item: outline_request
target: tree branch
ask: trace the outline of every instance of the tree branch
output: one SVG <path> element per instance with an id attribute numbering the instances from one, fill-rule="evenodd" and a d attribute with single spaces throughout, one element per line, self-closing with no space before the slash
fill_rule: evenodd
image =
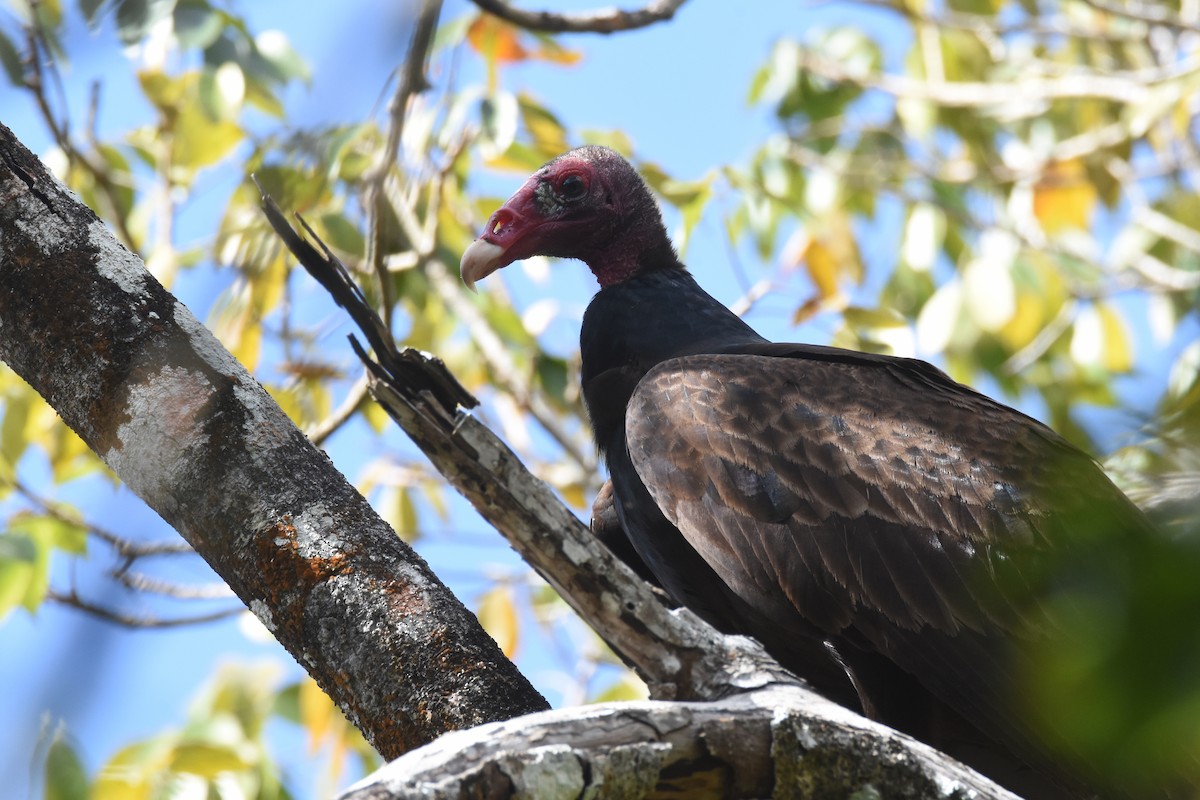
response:
<path id="1" fill-rule="evenodd" d="M 396 164 L 410 100 L 430 87 L 425 75 L 425 64 L 436 30 L 442 4 L 441 0 L 423 0 L 416 22 L 405 61 L 400 70 L 399 82 L 388 106 L 389 123 L 387 129 L 387 139 L 378 159 L 364 179 L 363 203 L 367 213 L 366 263 L 376 274 L 380 282 L 383 319 L 389 324 L 395 301 L 391 280 L 381 248 L 382 239 L 381 214 L 386 197 L 384 187 Z"/>
<path id="2" fill-rule="evenodd" d="M 801 68 L 828 80 L 853 84 L 903 98 L 929 101 L 948 108 L 975 108 L 1017 106 L 1030 109 L 1021 117 L 1034 113 L 1039 104 L 1058 100 L 1081 99 L 1105 100 L 1125 104 L 1136 104 L 1144 101 L 1147 92 L 1160 85 L 1192 76 L 1200 71 L 1200 57 L 1192 56 L 1172 65 L 1151 67 L 1119 73 L 1081 73 L 1056 76 L 1034 76 L 1021 79 L 1017 91 L 1011 83 L 1002 82 L 992 83 L 962 81 L 937 83 L 890 73 L 873 74 L 847 67 L 802 47 L 798 52 Z"/>
<path id="3" fill-rule="evenodd" d="M 471 0 L 481 9 L 495 16 L 527 30 L 551 33 L 595 33 L 608 34 L 641 28 L 664 21 L 670 20 L 686 0 L 654 0 L 642 9 L 627 11 L 611 8 L 569 14 L 544 11 L 529 11 L 515 8 L 502 0 Z"/>
<path id="4" fill-rule="evenodd" d="M 184 536 L 386 757 L 392 758 L 445 732 L 546 708 L 545 701 L 507 659 L 474 618 L 287 417 L 256 380 L 107 231 L 4 126 L 0 125 L 0 357 L 36 389 L 126 484 Z M 447 402 L 471 398 L 445 384 Z"/>
<path id="5" fill-rule="evenodd" d="M 151 616 L 140 616 L 129 614 L 85 600 L 73 590 L 65 594 L 50 589 L 47 593 L 48 600 L 72 607 L 109 622 L 129 628 L 146 629 L 157 629 L 189 626 L 223 620 L 245 612 L 245 607 L 241 605 L 205 614 L 173 618 L 162 618 Z"/>
<path id="6" fill-rule="evenodd" d="M 387 765 L 343 793 L 339 800 L 372 800 L 434 796 L 427 791 L 435 785 L 437 798 L 594 797 L 631 797 L 654 796 L 809 798 L 813 797 L 962 798 L 1017 800 L 1013 795 L 924 744 L 865 719 L 807 691 L 792 687 L 773 687 L 710 703 L 612 703 L 552 711 L 450 734 Z"/>

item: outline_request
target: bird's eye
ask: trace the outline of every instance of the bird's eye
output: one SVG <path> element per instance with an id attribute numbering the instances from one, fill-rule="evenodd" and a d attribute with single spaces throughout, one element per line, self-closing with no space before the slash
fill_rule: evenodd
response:
<path id="1" fill-rule="evenodd" d="M 568 200 L 581 198 L 586 190 L 586 185 L 584 180 L 580 175 L 572 174 L 565 177 L 560 185 L 560 191 L 563 197 Z"/>

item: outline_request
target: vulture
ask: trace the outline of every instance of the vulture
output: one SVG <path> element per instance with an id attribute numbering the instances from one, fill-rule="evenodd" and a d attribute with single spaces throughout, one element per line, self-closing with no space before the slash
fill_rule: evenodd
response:
<path id="1" fill-rule="evenodd" d="M 514 261 L 538 255 L 581 260 L 601 286 L 581 321 L 582 394 L 610 479 L 596 505 L 593 527 L 632 567 L 717 628 L 757 638 L 773 656 L 827 697 L 927 742 L 1029 797 L 1094 797 L 1086 770 L 1060 765 L 1047 746 L 1054 720 L 1038 720 L 1020 687 L 1032 664 L 1029 642 L 1063 635 L 1034 590 L 1046 579 L 1041 565 L 1056 553 L 1086 546 L 1095 525 L 1141 534 L 1150 524 L 1093 460 L 1046 426 L 951 379 L 924 361 L 807 344 L 770 343 L 700 287 L 676 255 L 650 190 L 627 161 L 609 148 L 587 146 L 569 151 L 543 166 L 496 212 L 462 257 L 462 277 L 468 286 Z"/>

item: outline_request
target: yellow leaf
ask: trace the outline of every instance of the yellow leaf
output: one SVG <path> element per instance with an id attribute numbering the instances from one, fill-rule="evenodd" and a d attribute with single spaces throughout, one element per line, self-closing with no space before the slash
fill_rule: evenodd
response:
<path id="1" fill-rule="evenodd" d="M 538 38 L 541 46 L 535 51 L 535 55 L 544 60 L 562 65 L 570 66 L 579 63 L 582 59 L 582 52 L 566 48 L 547 35 L 539 34 Z"/>
<path id="2" fill-rule="evenodd" d="M 489 14 L 480 14 L 470 25 L 467 32 L 467 40 L 471 47 L 488 60 L 501 63 L 521 61 L 529 58 L 531 54 L 520 42 L 521 29 Z"/>
<path id="3" fill-rule="evenodd" d="M 229 121 L 213 122 L 197 103 L 187 102 L 179 108 L 173 127 L 172 146 L 172 165 L 190 170 L 196 170 L 217 163 L 230 153 L 245 137 L 239 125 Z"/>
<path id="4" fill-rule="evenodd" d="M 1046 304 L 1034 292 L 1020 291 L 1017 295 L 1013 313 L 1007 322 L 996 332 L 1001 341 L 1012 351 L 1016 351 L 1028 345 L 1041 331 L 1049 321 L 1046 315 Z"/>
<path id="5" fill-rule="evenodd" d="M 220 773 L 242 771 L 253 765 L 233 746 L 203 742 L 183 742 L 174 748 L 169 768 L 172 772 L 183 772 L 199 775 L 208 779 L 215 779 Z"/>
<path id="6" fill-rule="evenodd" d="M 92 786 L 91 800 L 150 800 L 156 781 L 166 769 L 174 748 L 173 737 L 163 736 L 126 747 L 120 751 L 106 764 L 102 767 Z"/>
<path id="7" fill-rule="evenodd" d="M 835 213 L 821 221 L 819 233 L 814 233 L 812 229 L 803 231 L 789 243 L 785 260 L 795 264 L 803 264 L 816 289 L 820 306 L 827 308 L 839 308 L 845 306 L 848 301 L 841 287 L 843 281 L 860 282 L 863 274 L 862 263 L 849 221 L 843 214 Z"/>
<path id="8" fill-rule="evenodd" d="M 467 40 L 470 46 L 492 63 L 509 63 L 533 59 L 539 59 L 566 65 L 573 65 L 581 60 L 582 54 L 564 47 L 548 36 L 538 36 L 538 45 L 534 48 L 528 47 L 521 41 L 525 34 L 522 29 L 489 14 L 482 14 L 472 22 L 467 31 Z"/>
<path id="9" fill-rule="evenodd" d="M 300 722 L 309 735 L 309 753 L 316 753 L 339 719 L 341 714 L 332 701 L 311 678 L 305 678 L 298 686 L 298 702 Z"/>
<path id="10" fill-rule="evenodd" d="M 1110 372 L 1126 372 L 1132 367 L 1133 355 L 1131 340 L 1124 320 L 1117 311 L 1107 304 L 1097 303 L 1082 310 L 1076 318 L 1070 349 L 1072 358 L 1080 365 L 1102 368 Z"/>
<path id="11" fill-rule="evenodd" d="M 561 487 L 561 491 L 563 498 L 571 507 L 583 509 L 586 505 L 586 499 L 584 487 L 578 483 L 574 483 Z"/>
<path id="12" fill-rule="evenodd" d="M 504 654 L 511 659 L 515 655 L 518 644 L 518 621 L 511 590 L 508 586 L 501 585 L 487 592 L 481 597 L 478 607 L 478 619 L 483 628 L 496 642 Z"/>
<path id="13" fill-rule="evenodd" d="M 1123 317 L 1109 304 L 1100 304 L 1097 308 L 1100 319 L 1104 342 L 1103 365 L 1111 372 L 1128 372 L 1133 366 L 1133 350 L 1128 328 Z"/>
<path id="14" fill-rule="evenodd" d="M 1079 158 L 1063 162 L 1053 162 L 1048 165 L 1033 189 L 1033 212 L 1046 233 L 1053 234 L 1070 229 L 1086 229 L 1089 225 L 1092 213 L 1098 198 L 1098 193 L 1094 185 L 1088 180 L 1083 162 Z"/>
<path id="15" fill-rule="evenodd" d="M 386 504 L 382 510 L 382 515 L 401 539 L 410 544 L 418 538 L 419 530 L 419 521 L 415 505 L 413 501 L 411 488 L 404 486 L 390 490 L 390 502 Z"/>

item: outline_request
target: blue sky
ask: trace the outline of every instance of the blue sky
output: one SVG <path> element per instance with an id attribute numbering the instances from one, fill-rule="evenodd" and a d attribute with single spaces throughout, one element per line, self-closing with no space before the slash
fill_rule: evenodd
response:
<path id="1" fill-rule="evenodd" d="M 656 162 L 677 178 L 696 178 L 718 164 L 744 162 L 774 128 L 768 110 L 749 107 L 745 98 L 752 77 L 779 36 L 798 38 L 816 28 L 851 23 L 892 46 L 894 59 L 904 43 L 893 19 L 865 9 L 770 0 L 737 4 L 708 0 L 691 0 L 670 23 L 623 35 L 563 37 L 562 42 L 584 53 L 582 64 L 570 69 L 537 64 L 510 67 L 501 76 L 506 89 L 529 89 L 571 129 L 621 129 L 632 139 L 641 158 Z M 277 646 L 251 642 L 230 622 L 170 631 L 126 631 L 50 604 L 34 620 L 19 611 L 0 626 L 0 686 L 6 687 L 0 738 L 0 777 L 9 797 L 28 796 L 31 748 L 43 714 L 65 721 L 93 772 L 117 747 L 181 722 L 188 701 L 218 664 L 232 660 L 276 659 L 293 680 L 300 671 Z M 407 39 L 406 22 L 394 1 L 311 4 L 300 14 L 295 3 L 273 0 L 239 4 L 254 30 L 281 29 L 314 69 L 312 87 L 293 87 L 285 104 L 296 127 L 361 120 L 384 105 L 389 74 L 402 56 Z M 138 100 L 130 65 L 108 31 L 97 37 L 77 28 L 66 41 L 74 62 L 65 76 L 73 117 L 82 120 L 89 84 L 98 76 L 105 81 L 101 131 L 116 133 L 149 113 Z M 502 570 L 516 570 L 519 563 L 494 533 L 468 511 L 453 518 L 456 539 L 445 545 L 434 537 L 418 549 L 468 603 L 483 587 L 474 571 L 461 569 L 464 541 L 469 555 Z M 92 486 L 64 494 L 82 506 L 92 521 L 148 537 L 172 535 L 158 517 L 139 502 Z M 731 275 L 719 217 L 709 215 L 689 249 L 688 262 L 704 286 L 728 303 L 741 293 Z M 210 234 L 237 176 L 215 172 L 202 178 L 200 195 L 188 205 L 178 227 L 182 245 Z M 28 97 L 0 87 L 0 119 L 37 153 L 50 145 Z M 770 336 L 826 342 L 835 321 L 819 318 L 799 332 L 785 324 L 793 299 L 768 305 L 753 322 Z M 365 461 L 385 448 L 359 426 L 327 445 L 334 462 L 354 481 Z M 580 314 L 595 287 L 589 274 L 577 265 L 555 265 L 554 292 Z M 218 290 L 211 273 L 202 269 L 182 276 L 175 292 L 204 320 Z M 885 235 L 869 240 L 864 255 L 877 276 L 895 258 L 896 240 Z M 530 677 L 549 697 L 557 696 L 553 686 L 534 660 Z M 32 481 L 45 482 L 45 470 L 34 459 L 25 465 Z M 519 176 L 499 176 L 497 194 L 516 188 Z M 462 0 L 446 3 L 445 20 L 466 12 Z M 205 580 L 202 567 L 187 567 L 186 579 Z M 343 325 L 330 334 L 339 339 L 350 329 Z"/>

